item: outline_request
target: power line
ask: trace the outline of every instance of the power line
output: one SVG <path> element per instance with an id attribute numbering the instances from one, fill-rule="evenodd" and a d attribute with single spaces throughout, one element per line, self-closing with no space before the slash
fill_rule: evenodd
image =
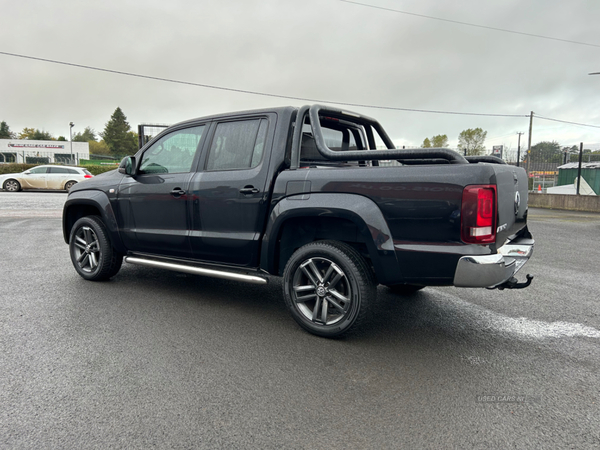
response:
<path id="1" fill-rule="evenodd" d="M 557 122 L 574 125 L 582 126 L 587 127 L 600 128 L 600 126 L 596 125 L 586 124 L 568 121 L 558 119 L 550 118 L 538 115 L 535 115 L 535 118 L 551 121 Z"/>
<path id="2" fill-rule="evenodd" d="M 498 136 L 491 138 L 486 138 L 487 141 L 490 141 L 499 139 L 504 138 L 510 136 L 514 136 L 518 134 L 519 133 L 512 132 L 507 134 L 499 136 Z"/>
<path id="3" fill-rule="evenodd" d="M 420 14 L 373 5 L 347 0 L 339 0 L 342 2 L 353 4 L 365 7 L 403 14 L 422 18 L 446 22 L 455 24 L 468 26 L 485 29 L 502 32 L 533 37 L 543 39 L 588 46 L 600 48 L 600 44 L 595 44 L 558 38 L 506 29 L 459 21 Z"/>
<path id="4" fill-rule="evenodd" d="M 496 117 L 528 117 L 528 115 L 518 114 L 504 114 L 463 112 L 451 111 L 431 110 L 362 104 L 301 97 L 246 90 L 240 89 L 179 80 L 152 76 L 85 65 L 43 58 L 11 53 L 0 51 L 0 54 L 10 56 L 67 66 L 80 68 L 127 76 L 166 82 L 193 86 L 226 91 L 277 98 L 296 100 L 314 103 L 326 103 L 347 106 L 397 111 L 427 113 L 453 115 L 479 116 Z"/>
<path id="5" fill-rule="evenodd" d="M 121 75 L 166 82 L 226 91 L 240 93 L 295 100 L 318 103 L 327 103 L 348 106 L 397 111 L 427 113 L 451 115 L 481 116 L 494 117 L 510 117 L 519 118 L 528 117 L 531 115 L 525 114 L 511 114 L 479 113 L 450 111 L 430 110 L 363 104 L 325 100 L 283 95 L 225 87 L 159 77 L 109 69 L 67 62 L 24 55 L 11 53 L 0 51 L 1 55 L 10 56 L 79 68 L 104 72 Z M 587 127 L 600 128 L 600 126 L 567 121 L 535 115 L 536 118 L 569 124 Z"/>

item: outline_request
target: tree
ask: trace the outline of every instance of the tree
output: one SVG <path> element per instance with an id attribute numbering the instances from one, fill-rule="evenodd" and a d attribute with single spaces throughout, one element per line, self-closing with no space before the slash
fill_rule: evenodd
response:
<path id="1" fill-rule="evenodd" d="M 579 147 L 576 145 L 574 145 L 570 147 L 566 146 L 562 148 L 563 153 L 572 154 L 578 154 L 579 152 Z"/>
<path id="2" fill-rule="evenodd" d="M 133 154 L 136 153 L 139 148 L 139 144 L 138 133 L 131 131 L 128 134 L 129 143 L 130 147 L 131 150 L 129 154 Z"/>
<path id="3" fill-rule="evenodd" d="M 19 133 L 18 138 L 21 139 L 31 139 L 35 132 L 35 129 L 33 128 L 25 128 Z"/>
<path id="4" fill-rule="evenodd" d="M 530 160 L 536 162 L 547 162 L 558 163 L 562 162 L 563 158 L 563 152 L 559 143 L 555 141 L 543 141 L 538 143 L 531 147 Z"/>
<path id="5" fill-rule="evenodd" d="M 432 146 L 432 147 L 437 148 L 443 148 L 448 147 L 448 139 L 447 135 L 443 134 L 444 135 L 439 135 L 433 136 L 431 140 Z"/>
<path id="6" fill-rule="evenodd" d="M 423 142 L 422 147 L 425 148 L 441 148 L 448 147 L 448 139 L 447 135 L 443 134 L 444 135 L 436 135 L 431 138 L 432 139 L 426 138 Z"/>
<path id="7" fill-rule="evenodd" d="M 26 127 L 20 132 L 18 137 L 19 139 L 36 140 L 55 140 L 51 133 L 42 130 L 31 128 Z"/>
<path id="8" fill-rule="evenodd" d="M 83 132 L 77 133 L 73 136 L 73 141 L 76 142 L 82 142 L 97 141 L 96 134 L 95 130 L 94 130 L 90 127 L 86 127 Z"/>
<path id="9" fill-rule="evenodd" d="M 104 140 L 102 140 L 98 142 L 96 141 L 89 141 L 89 151 L 91 155 L 110 155 L 110 150 L 108 146 Z"/>
<path id="10" fill-rule="evenodd" d="M 99 135 L 103 138 L 111 152 L 116 155 L 127 155 L 135 153 L 137 150 L 137 139 L 131 129 L 126 117 L 120 108 L 121 107 L 117 107 L 110 119 L 106 124 L 104 131 Z"/>
<path id="11" fill-rule="evenodd" d="M 1 121 L 3 122 L 0 122 L 0 139 L 14 139 L 15 137 L 15 133 L 11 132 L 11 131 L 8 125 L 5 121 Z"/>
<path id="12" fill-rule="evenodd" d="M 472 156 L 481 155 L 486 151 L 484 144 L 487 135 L 487 131 L 485 131 L 480 128 L 476 128 L 474 129 L 467 129 L 463 131 L 459 134 L 459 149 L 465 150 L 467 156 Z"/>

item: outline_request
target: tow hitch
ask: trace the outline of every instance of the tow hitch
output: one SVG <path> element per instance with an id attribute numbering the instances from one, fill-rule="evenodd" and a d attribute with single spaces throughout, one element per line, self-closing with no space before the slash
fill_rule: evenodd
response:
<path id="1" fill-rule="evenodd" d="M 527 280 L 525 282 L 519 283 L 515 277 L 512 277 L 505 282 L 497 286 L 489 288 L 487 289 L 497 289 L 501 290 L 508 289 L 524 289 L 530 285 L 534 277 L 528 273 L 526 276 Z"/>

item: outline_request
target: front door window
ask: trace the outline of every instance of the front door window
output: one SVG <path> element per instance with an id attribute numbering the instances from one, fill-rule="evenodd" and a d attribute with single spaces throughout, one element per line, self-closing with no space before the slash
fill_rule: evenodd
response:
<path id="1" fill-rule="evenodd" d="M 163 137 L 149 148 L 144 154 L 141 161 L 139 169 L 139 173 L 144 174 L 185 173 L 190 172 L 196 151 L 205 127 L 199 126 L 176 131 Z"/>

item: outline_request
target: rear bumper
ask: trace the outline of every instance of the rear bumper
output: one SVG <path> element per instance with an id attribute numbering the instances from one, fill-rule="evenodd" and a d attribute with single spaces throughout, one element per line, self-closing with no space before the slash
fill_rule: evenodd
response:
<path id="1" fill-rule="evenodd" d="M 499 249 L 497 254 L 472 256 L 464 256 L 460 258 L 455 273 L 453 285 L 457 287 L 494 287 L 503 283 L 508 280 L 516 274 L 530 258 L 533 252 L 534 240 L 530 238 L 520 238 L 509 242 Z"/>

